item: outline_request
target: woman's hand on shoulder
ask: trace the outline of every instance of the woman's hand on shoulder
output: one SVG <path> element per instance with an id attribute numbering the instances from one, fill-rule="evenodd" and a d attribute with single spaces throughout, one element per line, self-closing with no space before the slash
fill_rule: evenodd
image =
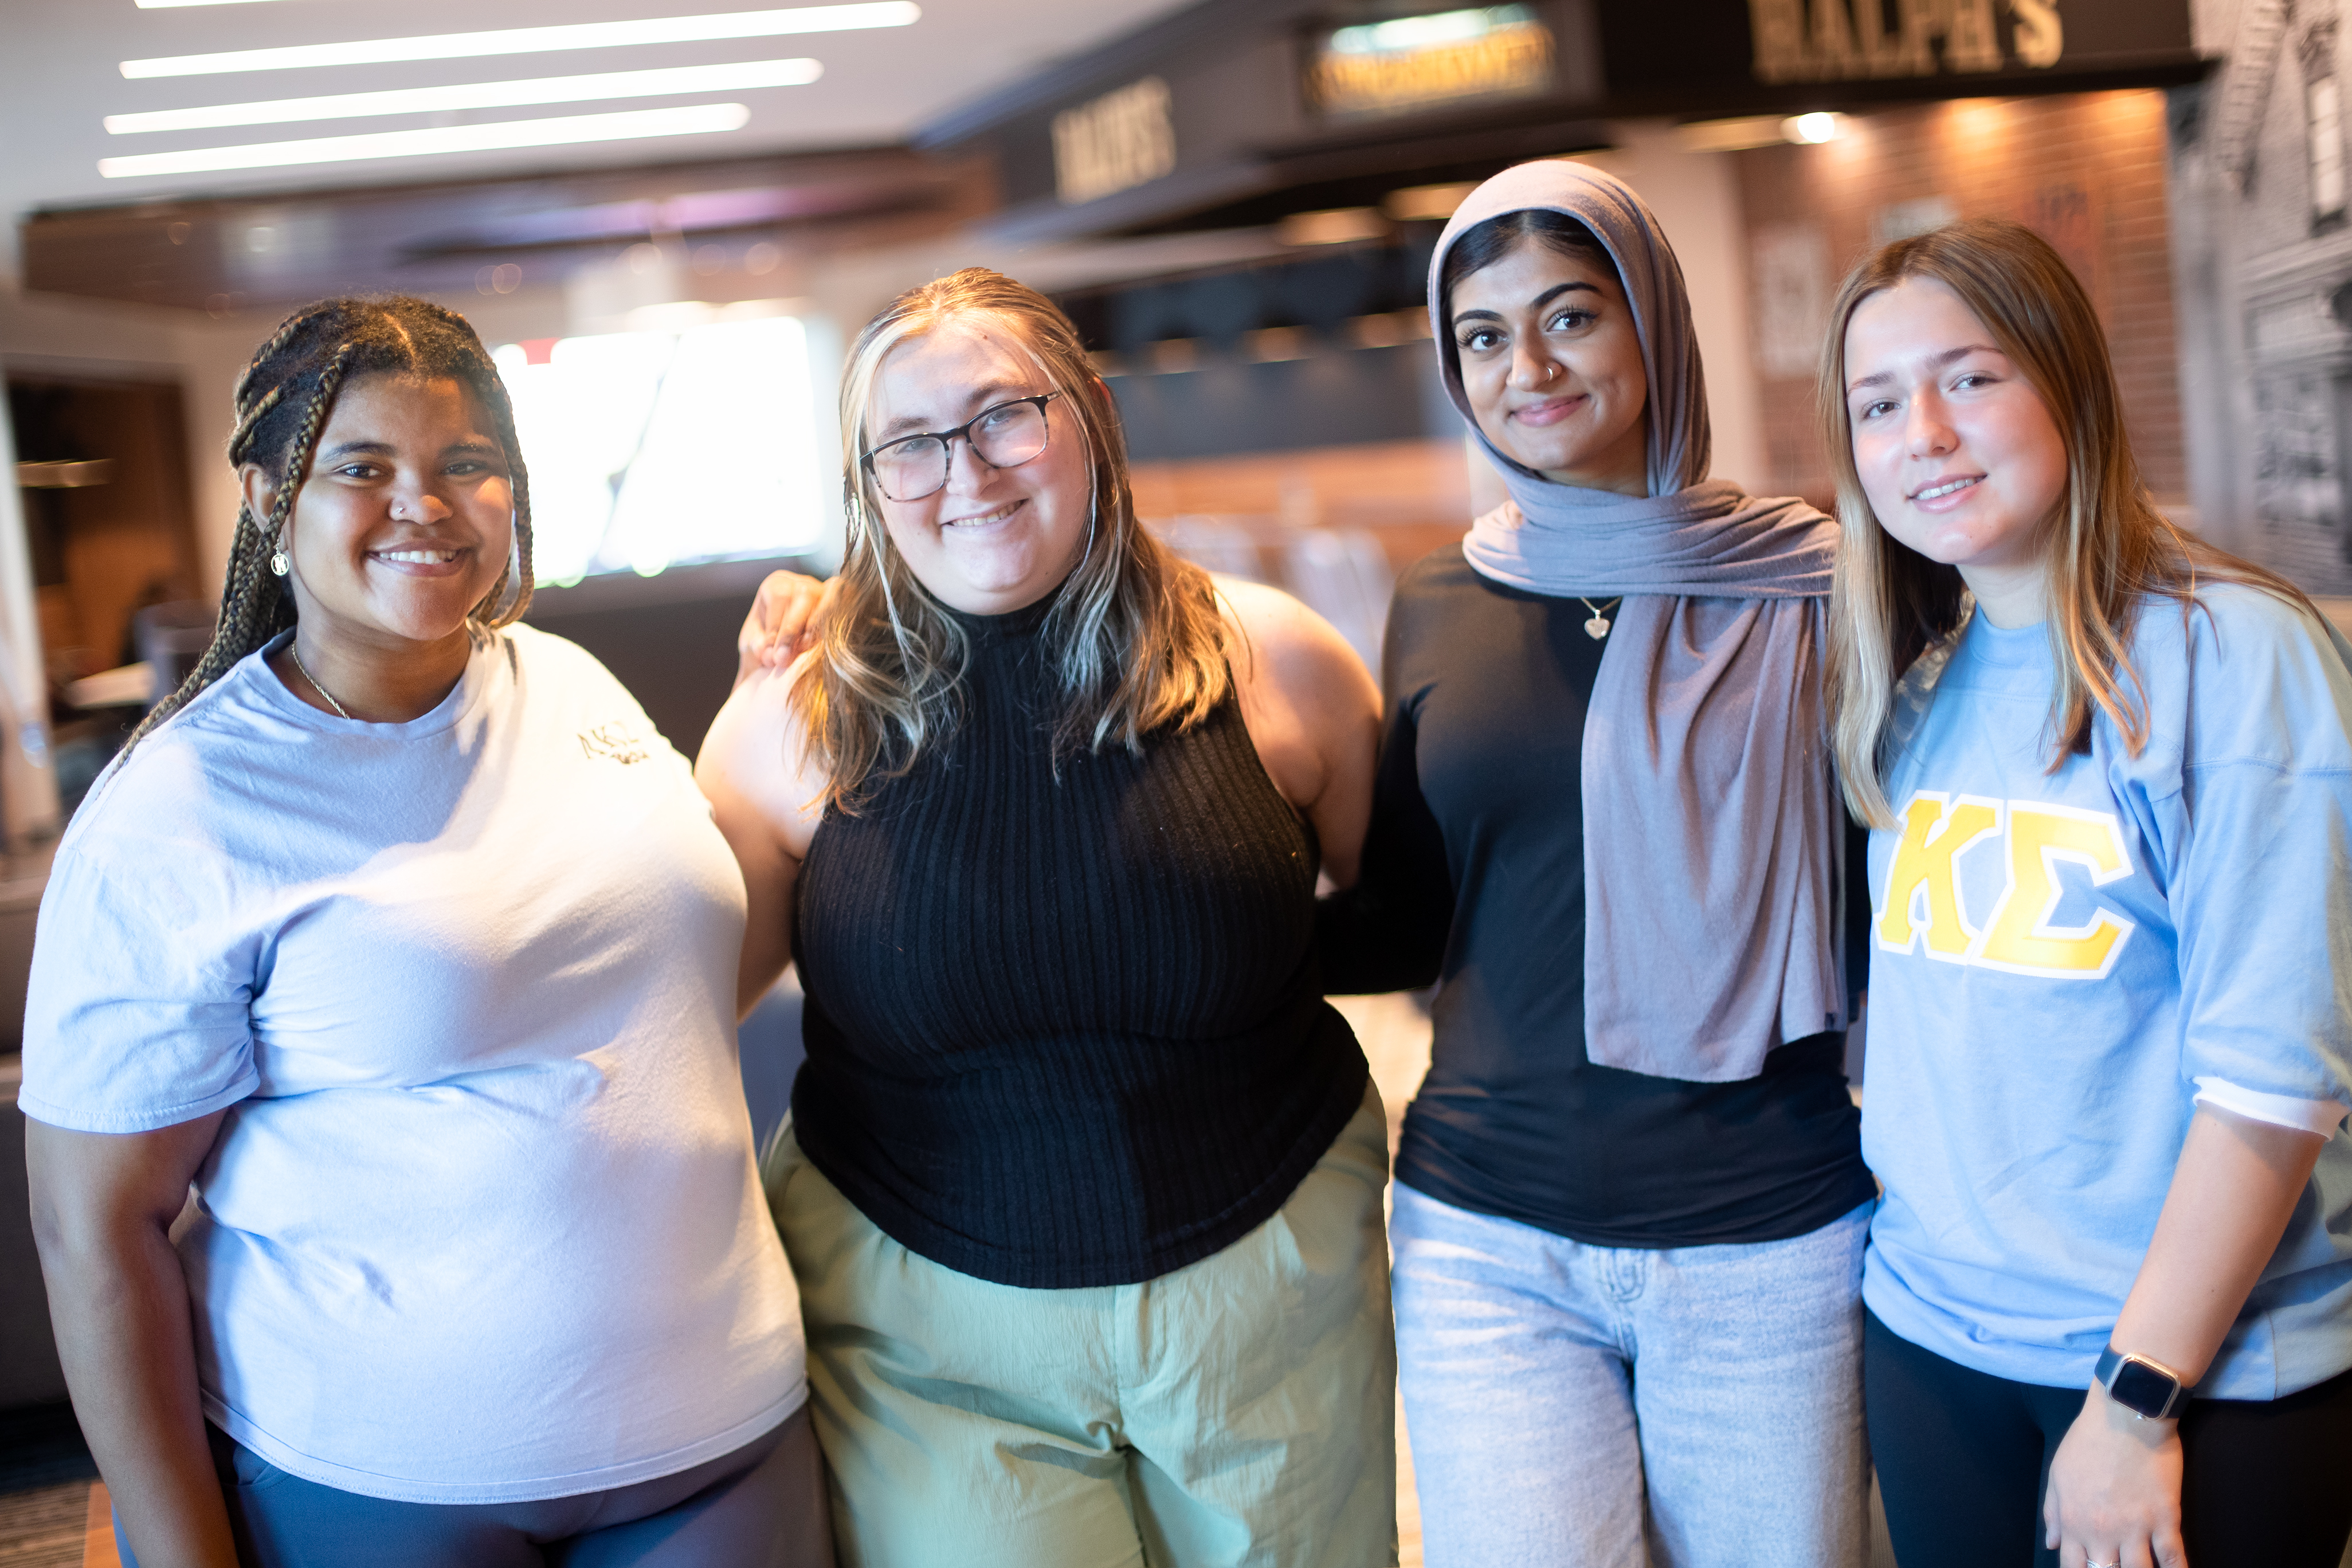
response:
<path id="1" fill-rule="evenodd" d="M 839 578 L 821 580 L 798 573 L 780 570 L 771 573 L 762 582 L 739 634 L 738 687 L 758 669 L 783 670 L 813 645 L 837 597 Z"/>
<path id="2" fill-rule="evenodd" d="M 1369 816 L 1381 714 L 1381 692 L 1360 656 L 1328 621 L 1286 592 L 1260 584 L 1221 576 L 1215 583 L 1236 643 L 1232 662 L 1244 715 L 1262 763 L 1279 792 L 1315 826 L 1321 847 L 1324 870 L 1338 887 L 1353 885 Z"/>

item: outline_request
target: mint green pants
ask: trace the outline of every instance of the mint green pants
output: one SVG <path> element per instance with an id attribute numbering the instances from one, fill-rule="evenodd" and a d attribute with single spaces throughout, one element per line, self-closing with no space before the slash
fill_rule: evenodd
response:
<path id="1" fill-rule="evenodd" d="M 1139 1285 L 1038 1290 L 985 1282 L 917 1256 L 877 1228 L 801 1153 L 788 1122 L 762 1162 L 769 1200 L 800 1284 L 814 1423 L 832 1473 L 836 1545 L 844 1568 L 1377 1568 L 1396 1563 L 1393 1431 L 1395 1364 L 1381 1210 L 1388 1159 L 1381 1104 L 1369 1085 L 1362 1108 L 1275 1216 L 1214 1256 Z"/>

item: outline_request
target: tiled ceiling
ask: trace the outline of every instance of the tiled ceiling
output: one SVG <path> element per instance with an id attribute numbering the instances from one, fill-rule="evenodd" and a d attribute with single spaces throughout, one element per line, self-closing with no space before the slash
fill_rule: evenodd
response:
<path id="1" fill-rule="evenodd" d="M 236 51 L 771 11 L 736 0 L 413 0 L 391 7 L 370 0 L 256 0 L 141 6 L 132 0 L 0 0 L 0 213 L 8 222 L 0 263 L 13 258 L 16 221 L 36 209 L 449 180 L 887 144 L 957 105 L 1181 6 L 1187 0 L 923 0 L 912 25 L 521 52 L 391 60 L 381 55 L 421 51 L 387 47 L 358 63 L 126 78 L 121 63 Z M 107 178 L 101 159 L 311 139 L 593 116 L 699 110 L 702 122 L 740 126 L 691 133 L 317 163 Z M 698 78 L 637 78 L 625 96 L 551 100 L 551 87 L 459 97 L 520 99 L 490 108 L 376 103 L 397 112 L 110 134 L 105 117 L 289 100 L 707 67 L 743 68 Z M 803 74 L 761 62 L 815 59 L 823 72 L 808 85 L 741 86 L 746 81 Z"/>

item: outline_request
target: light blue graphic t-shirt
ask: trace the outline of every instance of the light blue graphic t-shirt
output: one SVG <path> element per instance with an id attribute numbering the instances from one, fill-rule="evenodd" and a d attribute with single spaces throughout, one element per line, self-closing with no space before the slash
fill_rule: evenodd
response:
<path id="1" fill-rule="evenodd" d="M 2044 626 L 2000 630 L 1978 614 L 1946 656 L 1924 658 L 1900 690 L 1885 781 L 1899 826 L 1872 834 L 1869 868 L 1874 906 L 1863 1151 L 1886 1189 L 1865 1264 L 1864 1301 L 1893 1331 L 1948 1359 L 2001 1378 L 2054 1386 L 2087 1386 L 2153 1234 L 2197 1102 L 2329 1135 L 2310 1190 L 2198 1392 L 2210 1397 L 2270 1400 L 2352 1367 L 2352 1135 L 2343 1125 L 2352 1078 L 2352 648 L 2303 612 L 2257 590 L 2224 584 L 2200 591 L 2195 609 L 2152 598 L 2139 610 L 2130 647 L 2148 715 L 2148 741 L 2137 757 L 2104 714 L 2094 723 L 2090 751 L 2050 770 L 2052 657 Z"/>
<path id="2" fill-rule="evenodd" d="M 463 679 L 435 710 L 407 723 L 368 723 L 311 709 L 255 653 L 158 729 L 94 786 L 60 844 L 42 906 L 26 1008 L 22 1109 L 52 1127 L 138 1134 L 226 1110 L 178 1245 L 193 1305 L 196 1371 L 207 1419 L 278 1469 L 327 1488 L 398 1501 L 458 1506 L 573 1497 L 669 1476 L 734 1451 L 782 1424 L 807 1396 L 797 1289 L 759 1188 L 736 1052 L 736 973 L 746 914 L 742 879 L 688 768 L 616 679 L 581 647 L 525 625 L 478 637 Z"/>

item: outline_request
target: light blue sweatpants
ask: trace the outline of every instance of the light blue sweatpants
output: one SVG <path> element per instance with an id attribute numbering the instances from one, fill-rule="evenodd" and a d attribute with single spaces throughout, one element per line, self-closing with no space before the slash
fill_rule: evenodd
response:
<path id="1" fill-rule="evenodd" d="M 1402 1391 L 1430 1568 L 1854 1568 L 1865 1552 L 1867 1458 L 1862 1414 L 1860 1271 L 1871 1205 L 1806 1235 L 1769 1243 L 1647 1249 L 1589 1247 L 1538 1228 L 1444 1204 L 1399 1183 L 1393 1187 L 1392 1281 Z"/>

